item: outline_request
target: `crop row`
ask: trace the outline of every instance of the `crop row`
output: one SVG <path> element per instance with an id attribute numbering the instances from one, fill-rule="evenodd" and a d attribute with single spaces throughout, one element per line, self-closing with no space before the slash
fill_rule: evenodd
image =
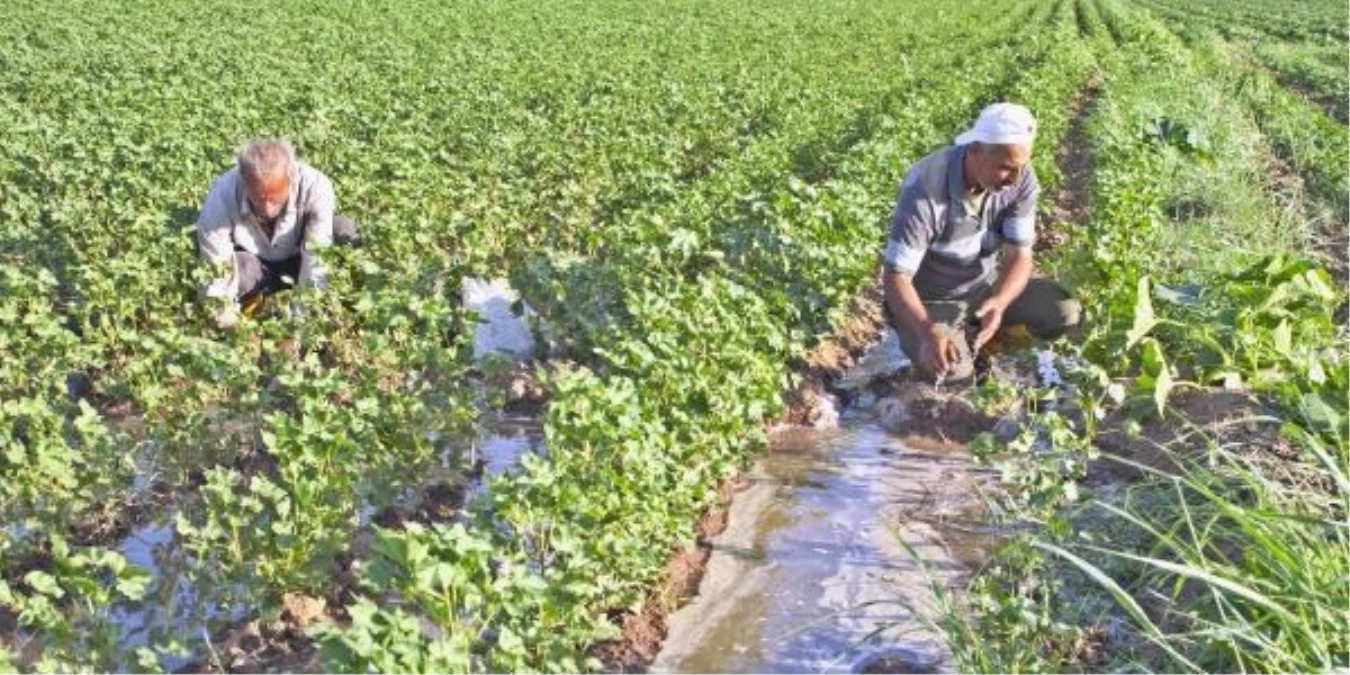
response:
<path id="1" fill-rule="evenodd" d="M 1269 169 L 1264 131 L 1206 53 L 1192 51 L 1148 13 L 1111 0 L 1100 7 L 1122 42 L 1095 50 L 1102 84 L 1086 126 L 1093 156 L 1092 216 L 1058 264 L 1081 292 L 1089 322 L 1083 345 L 1060 363 L 1077 390 L 1072 404 L 1079 416 L 1045 404 L 1057 392 L 1033 389 L 1019 393 L 1028 402 L 1022 435 L 1006 444 L 981 439 L 976 451 L 1003 467 L 1008 490 L 995 513 L 1030 530 L 1012 538 L 959 601 L 950 601 L 946 624 L 963 669 L 996 672 L 1057 669 L 1118 670 L 1125 664 L 1146 670 L 1300 670 L 1344 667 L 1349 653 L 1338 608 L 1345 601 L 1346 533 L 1340 509 L 1349 487 L 1343 468 L 1350 444 L 1344 433 L 1347 363 L 1332 309 L 1345 298 L 1313 260 L 1304 213 Z M 1274 433 L 1215 435 L 1215 421 L 1173 404 L 1224 398 L 1220 387 L 1256 395 L 1275 417 Z M 1102 439 L 1123 436 L 1143 449 L 1102 460 Z M 1102 485 L 1102 465 L 1130 468 L 1133 483 Z M 1091 466 L 1096 482 L 1083 484 Z M 1256 429 L 1272 422 L 1255 416 Z"/>
<path id="2" fill-rule="evenodd" d="M 36 5 L 5 21 L 5 162 L 0 163 L 4 312 L 13 318 L 0 338 L 16 357 L 0 365 L 6 456 L 3 602 L 44 646 L 37 669 L 149 667 L 239 612 L 273 614 L 283 593 L 325 594 L 365 517 L 445 471 L 468 473 L 466 449 L 483 402 L 470 376 L 471 317 L 455 305 L 459 277 L 488 271 L 511 274 L 561 334 L 564 350 L 589 368 L 551 383 L 547 460 L 528 459 L 521 475 L 504 479 L 455 546 L 418 560 L 449 574 L 466 614 L 429 607 L 454 651 L 413 640 L 387 658 L 444 656 L 457 666 L 578 668 L 581 648 L 598 637 L 604 611 L 638 601 L 721 477 L 742 462 L 785 386 L 784 362 L 832 324 L 869 274 L 895 180 L 918 153 L 941 143 L 1044 50 L 1035 40 L 1008 41 L 1000 30 L 1043 10 L 1009 3 L 998 24 L 977 24 L 966 11 L 925 17 L 922 7 L 854 3 L 822 22 L 821 8 L 792 3 L 769 9 L 679 6 L 655 17 L 626 8 L 482 7 L 452 14 L 432 8 L 324 7 L 297 16 L 288 6 L 253 13 L 236 4 L 164 8 L 150 29 L 122 30 L 138 13 L 95 1 L 76 15 Z M 340 203 L 366 231 L 364 248 L 333 252 L 336 294 L 298 298 L 309 310 L 303 322 L 280 315 L 223 338 L 210 333 L 193 299 L 194 261 L 186 227 L 204 188 L 240 138 L 283 132 L 338 183 Z M 149 578 L 105 546 L 138 522 L 131 507 L 172 524 L 171 555 L 186 578 Z M 133 656 L 117 618 L 166 598 L 180 603 L 183 583 L 198 606 L 166 615 L 161 637 Z M 208 27 L 242 25 L 244 14 L 290 46 L 284 61 L 245 46 L 249 33 L 207 36 Z M 362 613 L 356 605 L 351 629 L 328 642 L 356 646 L 398 609 Z M 980 75 L 919 97 L 931 74 L 952 67 Z M 993 47 L 978 56 L 947 48 L 952 42 Z M 358 657 L 344 651 L 333 664 L 358 668 Z M 369 575 L 393 555 L 382 547 Z M 455 624 L 484 621 L 476 633 Z"/>
<path id="3" fill-rule="evenodd" d="M 935 88 L 908 81 L 880 99 L 858 119 L 858 131 L 831 149 L 824 172 L 802 174 L 794 152 L 763 156 L 710 195 L 692 195 L 658 216 L 674 231 L 661 233 L 654 245 L 633 247 L 605 261 L 542 261 L 552 285 L 532 291 L 549 298 L 580 327 L 594 326 L 589 345 L 602 357 L 594 364 L 601 375 L 562 382 L 548 412 L 549 458 L 489 484 L 488 500 L 475 506 L 476 529 L 437 528 L 384 534 L 380 554 L 364 576 L 370 593 L 395 592 L 403 601 L 399 608 L 357 604 L 352 627 L 323 636 L 331 668 L 576 668 L 586 646 L 614 629 L 603 618 L 613 608 L 637 608 L 660 577 L 672 546 L 691 538 L 694 516 L 716 498 L 713 486 L 743 465 L 764 415 L 776 413 L 786 377 L 783 363 L 804 344 L 786 328 L 811 321 L 821 333 L 871 278 L 884 215 L 901 168 L 952 135 L 982 104 L 1017 85 L 996 65 L 1023 62 L 1035 73 L 1049 44 L 1037 37 L 961 54 L 937 51 L 910 62 L 917 72 L 957 61 L 970 72 L 991 74 Z M 570 306 L 556 297 L 601 297 L 621 287 L 599 318 L 593 306 Z M 428 575 L 436 568 L 464 569 L 452 606 L 444 602 L 451 585 Z M 414 629 L 425 620 L 439 627 L 432 636 Z M 432 556 L 409 557 L 410 550 L 435 550 Z M 483 554 L 459 557 L 465 549 Z"/>
<path id="4" fill-rule="evenodd" d="M 1274 3 L 1261 0 L 1246 0 L 1238 2 L 1225 2 L 1221 0 L 1200 0 L 1196 2 L 1179 3 L 1174 0 L 1144 0 L 1147 5 L 1192 22 L 1203 24 L 1222 31 L 1231 36 L 1267 35 L 1286 40 L 1310 40 L 1331 44 L 1344 41 L 1347 35 L 1346 8 L 1338 3 L 1321 0 L 1303 0 L 1298 2 Z"/>

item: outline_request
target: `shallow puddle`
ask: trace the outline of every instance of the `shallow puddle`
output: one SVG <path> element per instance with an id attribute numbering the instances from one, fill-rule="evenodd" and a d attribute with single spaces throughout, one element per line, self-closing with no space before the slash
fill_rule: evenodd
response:
<path id="1" fill-rule="evenodd" d="M 542 454 L 544 450 L 542 426 L 536 418 L 528 417 L 500 416 L 485 422 L 485 431 L 471 450 L 471 461 L 483 460 L 483 477 L 500 474 L 516 467 L 525 453 Z M 480 480 L 476 488 L 481 489 L 484 481 Z"/>
<path id="2" fill-rule="evenodd" d="M 137 527 L 114 547 L 133 566 L 150 573 L 152 581 L 145 598 L 141 602 L 121 604 L 111 608 L 108 618 L 115 627 L 120 651 L 129 655 L 140 647 L 180 642 L 195 652 L 186 656 L 160 655 L 160 665 L 171 673 L 198 662 L 209 652 L 207 638 L 222 626 L 243 621 L 255 607 L 245 604 L 223 605 L 238 598 L 249 596 L 247 589 L 213 586 L 201 589 L 186 574 L 192 562 L 176 534 L 173 511 L 165 511 Z M 467 494 L 476 495 L 482 491 L 487 477 L 508 471 L 517 466 L 522 455 L 529 452 L 543 452 L 542 430 L 537 420 L 526 417 L 496 417 L 484 421 L 482 432 L 472 446 L 460 449 L 472 464 L 481 461 L 483 472 L 473 481 Z M 358 508 L 358 517 L 363 527 L 369 525 L 378 509 L 363 502 Z M 118 670 L 137 670 L 136 664 L 127 662 Z"/>
<path id="3" fill-rule="evenodd" d="M 228 608 L 210 598 L 210 589 L 203 590 L 193 583 L 186 572 L 189 561 L 176 538 L 173 513 L 165 513 L 155 520 L 137 527 L 116 547 L 129 564 L 150 573 L 153 580 L 143 601 L 116 606 L 110 616 L 119 633 L 119 645 L 125 654 L 138 648 L 175 642 L 190 646 L 207 634 L 211 626 L 243 620 L 249 611 L 243 606 Z M 194 661 L 192 654 L 166 654 L 160 656 L 160 664 L 167 671 L 172 672 L 184 668 Z M 136 670 L 135 664 L 124 664 L 128 670 Z"/>

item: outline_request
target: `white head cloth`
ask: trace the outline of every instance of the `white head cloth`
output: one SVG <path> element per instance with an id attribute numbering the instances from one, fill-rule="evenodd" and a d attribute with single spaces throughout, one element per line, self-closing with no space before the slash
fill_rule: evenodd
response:
<path id="1" fill-rule="evenodd" d="M 955 144 L 962 145 L 977 142 L 984 144 L 1011 145 L 1031 145 L 1034 140 L 1036 132 L 1036 120 L 1026 107 L 1015 104 L 1002 102 L 993 104 L 982 110 L 974 126 L 955 138 Z"/>

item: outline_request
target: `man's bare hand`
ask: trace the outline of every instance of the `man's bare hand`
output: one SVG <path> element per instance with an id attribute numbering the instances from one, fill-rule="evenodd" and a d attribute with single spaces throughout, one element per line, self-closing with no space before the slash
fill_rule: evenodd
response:
<path id="1" fill-rule="evenodd" d="M 928 328 L 922 339 L 919 356 L 920 364 L 924 369 L 938 377 L 945 376 L 949 368 L 951 359 L 955 356 L 956 348 L 946 331 L 939 325 L 933 325 Z"/>
<path id="2" fill-rule="evenodd" d="M 981 327 L 973 346 L 973 353 L 978 354 L 982 347 L 994 337 L 1001 326 L 1005 308 L 1001 302 L 992 298 L 985 301 L 975 314 L 980 320 Z"/>
<path id="3" fill-rule="evenodd" d="M 223 306 L 215 313 L 214 318 L 215 323 L 218 329 L 227 331 L 232 330 L 237 326 L 240 319 L 240 313 L 238 308 L 235 304 L 231 303 Z"/>

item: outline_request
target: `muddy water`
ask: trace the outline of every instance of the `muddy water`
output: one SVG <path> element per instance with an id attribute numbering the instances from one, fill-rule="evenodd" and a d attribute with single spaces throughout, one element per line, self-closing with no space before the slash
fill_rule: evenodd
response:
<path id="1" fill-rule="evenodd" d="M 924 444 L 924 451 L 882 429 L 865 395 L 856 406 L 843 412 L 838 430 L 782 430 L 748 477 L 749 485 L 733 498 L 726 530 L 717 539 L 697 599 L 668 618 L 669 635 L 651 670 L 659 672 L 842 672 L 888 668 L 885 672 L 924 672 L 950 669 L 948 654 L 938 635 L 916 614 L 933 609 L 932 580 L 949 585 L 979 560 L 992 541 L 974 522 L 978 509 L 977 488 L 995 476 L 974 466 L 963 446 Z M 877 359 L 863 359 L 862 368 L 875 368 Z"/>
<path id="2" fill-rule="evenodd" d="M 542 425 L 536 418 L 525 416 L 500 416 L 485 422 L 486 432 L 481 435 L 477 444 L 470 449 L 470 462 L 483 461 L 483 477 L 499 475 L 516 468 L 524 454 L 541 454 L 545 452 Z M 473 494 L 478 494 L 485 488 L 486 480 L 477 480 L 474 485 Z"/>
<path id="3" fill-rule="evenodd" d="M 247 588 L 199 588 L 186 573 L 193 563 L 176 536 L 173 512 L 165 512 L 136 528 L 114 548 L 132 565 L 151 574 L 153 580 L 146 598 L 141 602 L 122 604 L 111 609 L 109 619 L 116 628 L 119 647 L 128 654 L 141 647 L 177 641 L 191 647 L 187 653 L 160 655 L 160 666 L 171 672 L 200 661 L 205 652 L 207 635 L 226 623 L 237 623 L 245 619 L 251 610 L 251 606 L 226 604 L 214 599 L 216 595 L 248 597 Z M 536 419 L 524 417 L 496 417 L 484 420 L 483 430 L 475 443 L 453 451 L 467 454 L 471 463 L 483 462 L 483 477 L 508 471 L 517 466 L 523 453 L 543 451 L 542 431 Z M 366 526 L 377 509 L 367 503 L 359 508 L 362 526 Z M 480 492 L 484 481 L 476 480 L 470 494 Z M 127 661 L 120 670 L 135 670 L 135 665 Z"/>

